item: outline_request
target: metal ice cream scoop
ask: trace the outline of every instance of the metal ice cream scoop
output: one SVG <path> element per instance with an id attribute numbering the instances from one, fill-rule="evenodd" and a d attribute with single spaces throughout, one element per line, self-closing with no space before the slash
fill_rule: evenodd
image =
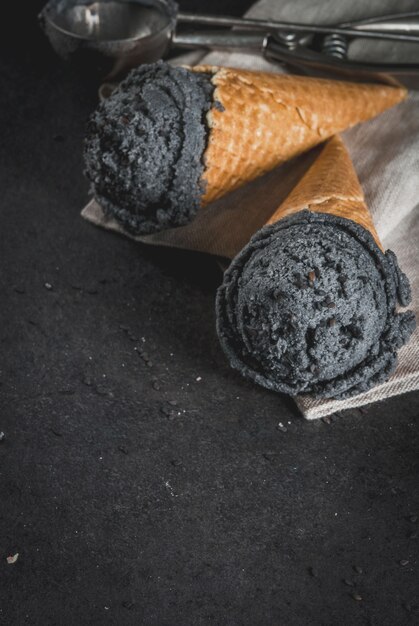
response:
<path id="1" fill-rule="evenodd" d="M 98 70 L 102 78 L 110 79 L 137 65 L 155 61 L 163 57 L 171 47 L 222 49 L 258 49 L 270 59 L 323 72 L 331 72 L 353 79 L 359 74 L 364 77 L 389 72 L 393 74 L 419 73 L 419 63 L 405 64 L 366 64 L 345 60 L 347 40 L 355 37 L 409 43 L 419 43 L 419 12 L 388 16 L 335 26 L 329 26 L 175 12 L 176 5 L 169 0 L 100 0 L 90 4 L 82 0 L 50 0 L 40 15 L 41 23 L 55 50 L 61 57 L 72 60 L 85 70 Z M 225 30 L 178 33 L 175 28 L 179 24 L 215 26 Z M 313 35 L 325 35 L 323 52 L 313 51 L 308 45 Z M 236 27 L 235 31 L 226 29 Z"/>

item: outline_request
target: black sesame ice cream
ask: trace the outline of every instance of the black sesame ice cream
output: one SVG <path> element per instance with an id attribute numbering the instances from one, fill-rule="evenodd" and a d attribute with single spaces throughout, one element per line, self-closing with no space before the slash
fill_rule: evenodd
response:
<path id="1" fill-rule="evenodd" d="M 204 188 L 201 178 L 204 167 L 202 158 L 207 140 L 206 114 L 211 107 L 213 88 L 210 75 L 173 67 L 163 62 L 151 65 L 142 66 L 130 73 L 109 98 L 102 102 L 89 121 L 85 147 L 86 175 L 92 184 L 94 195 L 106 213 L 112 216 L 130 232 L 136 234 L 146 234 L 187 223 L 197 211 Z"/>
<path id="2" fill-rule="evenodd" d="M 407 341 L 415 326 L 414 313 L 396 311 L 398 303 L 404 306 L 410 302 L 410 288 L 406 277 L 399 269 L 395 255 L 390 251 L 383 253 L 367 230 L 350 220 L 326 214 L 301 211 L 262 229 L 234 260 L 225 275 L 217 297 L 217 325 L 219 338 L 231 365 L 246 377 L 267 388 L 292 395 L 310 393 L 317 397 L 347 397 L 362 392 L 386 380 L 396 366 L 398 349 Z"/>

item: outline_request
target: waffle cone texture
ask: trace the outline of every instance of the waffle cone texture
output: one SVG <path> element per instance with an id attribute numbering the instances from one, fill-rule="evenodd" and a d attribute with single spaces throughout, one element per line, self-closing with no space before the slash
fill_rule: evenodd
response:
<path id="1" fill-rule="evenodd" d="M 352 220 L 370 232 L 378 246 L 384 250 L 374 225 L 370 211 L 365 201 L 364 194 L 350 157 L 340 137 L 335 135 L 324 146 L 320 154 L 306 174 L 272 216 L 268 223 L 272 224 L 288 216 L 303 210 L 319 213 L 325 213 Z"/>
<path id="2" fill-rule="evenodd" d="M 407 93 L 404 88 L 367 84 L 362 84 L 290 75 L 282 75 L 208 66 L 194 66 L 192 71 L 210 73 L 215 90 L 213 98 L 216 103 L 207 114 L 207 122 L 210 129 L 208 143 L 204 156 L 205 169 L 202 177 L 205 191 L 200 204 L 205 205 L 248 182 L 264 174 L 284 162 L 308 150 L 339 132 L 372 118 L 403 100 Z"/>

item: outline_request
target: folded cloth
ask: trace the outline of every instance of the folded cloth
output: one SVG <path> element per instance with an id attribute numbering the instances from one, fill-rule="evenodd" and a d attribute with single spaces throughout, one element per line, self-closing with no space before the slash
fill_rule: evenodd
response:
<path id="1" fill-rule="evenodd" d="M 419 167 L 419 92 L 412 91 L 407 101 L 367 123 L 345 132 L 343 136 L 352 158 L 359 177 L 380 238 L 385 248 L 390 248 L 396 253 L 400 266 L 410 280 L 413 299 L 411 308 L 419 320 L 419 270 L 417 262 L 417 252 L 419 248 L 419 185 L 417 174 Z M 203 251 L 231 259 L 247 244 L 251 236 L 267 222 L 279 204 L 288 194 L 316 156 L 314 151 L 278 169 L 204 208 L 199 211 L 194 221 L 186 226 L 150 236 L 135 238 L 146 243 Z M 336 23 L 361 18 L 412 10 L 414 6 L 412 0 L 371 0 L 366 7 L 363 0 L 330 3 L 325 0 L 261 0 L 248 12 L 252 17 L 312 22 Z M 305 396 L 295 400 L 306 419 L 314 419 L 348 408 L 357 407 L 409 391 L 419 390 L 419 332 L 417 328 L 408 344 L 400 350 L 398 368 L 388 381 L 367 392 L 342 400 L 315 400 Z M 232 53 L 212 53 L 201 58 L 193 56 L 195 62 L 277 72 L 284 71 L 279 66 L 268 62 L 256 54 Z M 370 42 L 359 39 L 352 45 L 357 58 L 379 58 L 385 55 L 388 60 L 407 60 L 417 47 L 409 45 L 396 46 L 385 42 Z M 115 231 L 124 232 L 116 222 L 106 218 L 100 206 L 92 200 L 83 211 L 83 217 L 96 224 Z M 191 62 L 189 57 L 182 57 L 178 63 Z"/>

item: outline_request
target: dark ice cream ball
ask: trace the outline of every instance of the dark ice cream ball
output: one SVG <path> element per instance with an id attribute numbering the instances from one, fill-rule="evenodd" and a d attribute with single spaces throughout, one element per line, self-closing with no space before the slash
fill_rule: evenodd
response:
<path id="1" fill-rule="evenodd" d="M 197 73 L 160 62 L 155 64 L 142 66 L 132 71 L 108 99 L 102 102 L 89 121 L 85 147 L 86 176 L 90 179 L 94 196 L 107 214 L 112 216 L 132 234 L 146 234 L 188 223 L 198 210 L 204 189 L 201 177 L 204 168 L 203 155 L 207 144 L 208 132 L 206 116 L 212 104 L 213 87 L 210 74 Z"/>
<path id="2" fill-rule="evenodd" d="M 320 397 L 344 398 L 365 391 L 387 379 L 396 366 L 397 350 L 407 341 L 415 326 L 413 312 L 396 313 L 397 304 L 407 305 L 410 301 L 410 288 L 407 278 L 399 269 L 395 255 L 389 251 L 383 254 L 368 231 L 350 220 L 320 213 L 302 211 L 260 230 L 235 259 L 225 274 L 223 283 L 217 293 L 217 330 L 223 348 L 232 366 L 248 378 L 269 389 L 293 395 L 307 393 Z"/>

